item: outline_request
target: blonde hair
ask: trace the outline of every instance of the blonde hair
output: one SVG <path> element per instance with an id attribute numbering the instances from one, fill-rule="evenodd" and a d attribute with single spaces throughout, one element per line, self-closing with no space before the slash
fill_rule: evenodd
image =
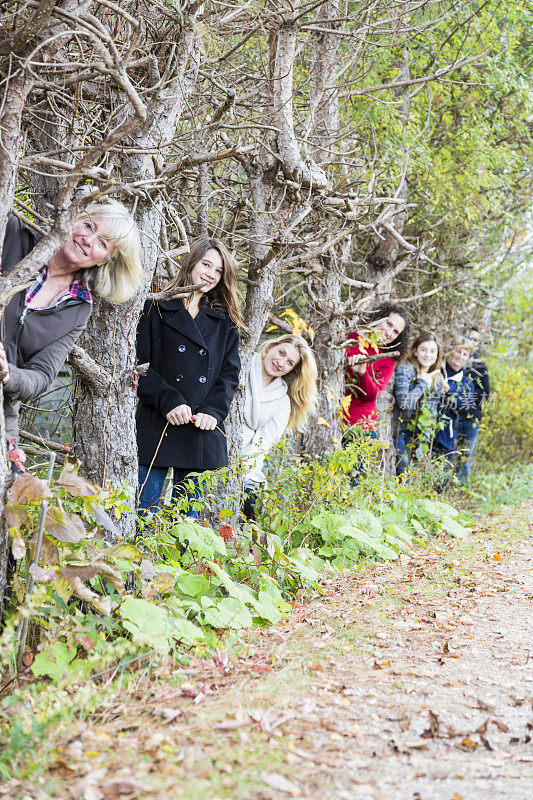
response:
<path id="1" fill-rule="evenodd" d="M 119 304 L 133 297 L 141 287 L 144 278 L 140 238 L 136 224 L 128 209 L 121 203 L 113 199 L 109 199 L 101 203 L 95 202 L 90 204 L 78 215 L 77 220 L 95 217 L 105 219 L 114 248 L 104 265 L 89 268 L 81 271 L 81 283 L 88 283 L 97 295 L 110 303 Z"/>
<path id="2" fill-rule="evenodd" d="M 460 341 L 449 348 L 446 354 L 446 358 L 452 353 L 457 350 L 461 349 L 465 349 L 469 351 L 471 357 L 475 348 L 471 342 L 467 340 L 468 341 Z"/>
<path id="3" fill-rule="evenodd" d="M 317 367 L 314 355 L 310 347 L 302 337 L 291 334 L 286 334 L 264 343 L 259 351 L 262 359 L 272 347 L 281 344 L 292 344 L 298 351 L 300 359 L 291 371 L 282 377 L 287 385 L 290 402 L 290 414 L 286 429 L 287 432 L 303 430 L 310 414 L 315 410 L 317 401 Z"/>

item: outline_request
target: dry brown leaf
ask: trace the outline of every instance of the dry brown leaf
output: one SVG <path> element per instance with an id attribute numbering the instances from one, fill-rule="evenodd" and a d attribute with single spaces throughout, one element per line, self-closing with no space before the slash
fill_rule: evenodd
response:
<path id="1" fill-rule="evenodd" d="M 57 545 L 52 539 L 45 535 L 42 536 L 41 547 L 38 562 L 47 566 L 54 565 L 59 563 L 59 551 Z M 37 542 L 37 537 L 35 534 L 29 542 L 31 557 L 34 558 L 36 544 Z"/>
<path id="2" fill-rule="evenodd" d="M 13 528 L 18 532 L 28 518 L 27 509 L 23 507 L 6 504 L 4 507 L 4 516 L 7 522 L 8 526 Z"/>
<path id="3" fill-rule="evenodd" d="M 48 508 L 45 519 L 45 527 L 48 533 L 59 541 L 69 543 L 75 543 L 81 541 L 86 535 L 85 527 L 81 519 L 78 515 L 65 512 L 58 506 Z"/>
<path id="4" fill-rule="evenodd" d="M 182 709 L 160 708 L 158 709 L 154 709 L 153 713 L 155 716 L 159 716 L 163 718 L 165 723 L 169 724 L 182 714 Z"/>
<path id="5" fill-rule="evenodd" d="M 70 470 L 64 469 L 56 482 L 71 494 L 76 497 L 83 496 L 90 496 L 98 494 L 99 490 L 94 484 Z"/>
<path id="6" fill-rule="evenodd" d="M 45 569 L 41 567 L 36 564 L 31 564 L 29 568 L 29 573 L 33 576 L 34 580 L 39 581 L 45 583 L 50 583 L 56 579 L 57 575 L 54 571 Z"/>
<path id="7" fill-rule="evenodd" d="M 428 713 L 429 723 L 430 727 L 421 734 L 421 738 L 435 738 L 438 734 L 440 723 L 439 717 L 432 711 L 430 709 Z"/>
<path id="8" fill-rule="evenodd" d="M 176 579 L 172 573 L 161 573 L 141 590 L 142 598 L 149 599 L 160 593 L 167 591 L 173 587 Z"/>
<path id="9" fill-rule="evenodd" d="M 109 780 L 104 783 L 99 787 L 102 792 L 103 800 L 115 800 L 115 798 L 135 795 L 144 790 L 143 784 L 133 776 L 124 776 L 122 777 L 116 777 Z"/>
<path id="10" fill-rule="evenodd" d="M 37 478 L 29 473 L 21 473 L 17 475 L 8 495 L 9 503 L 13 505 L 21 504 L 44 498 L 51 497 L 51 493 L 45 480 Z"/>
<path id="11" fill-rule="evenodd" d="M 264 783 L 275 790 L 284 792 L 294 797 L 297 797 L 301 795 L 301 789 L 293 782 L 289 780 L 279 773 L 270 773 L 263 771 L 261 774 L 261 778 Z"/>

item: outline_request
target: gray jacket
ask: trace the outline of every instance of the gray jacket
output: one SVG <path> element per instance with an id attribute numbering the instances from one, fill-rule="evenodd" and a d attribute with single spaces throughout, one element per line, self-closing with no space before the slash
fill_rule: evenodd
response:
<path id="1" fill-rule="evenodd" d="M 4 411 L 7 441 L 18 437 L 18 420 L 20 403 L 35 399 L 49 387 L 58 373 L 75 341 L 85 327 L 92 308 L 90 303 L 78 298 L 69 299 L 57 307 L 40 310 L 29 309 L 23 322 L 21 320 L 26 291 L 22 290 L 11 299 L 3 314 L 1 335 L 10 368 L 10 378 L 4 389 Z M 11 217 L 8 223 L 2 256 L 2 272 L 7 272 L 36 245 L 38 237 L 15 217 Z"/>

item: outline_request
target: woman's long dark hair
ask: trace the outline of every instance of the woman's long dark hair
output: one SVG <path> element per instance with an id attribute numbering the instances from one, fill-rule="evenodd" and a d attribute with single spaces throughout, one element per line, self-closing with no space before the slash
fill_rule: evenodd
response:
<path id="1" fill-rule="evenodd" d="M 405 308 L 391 302 L 383 302 L 375 309 L 365 314 L 363 322 L 369 325 L 394 313 L 398 314 L 405 321 L 405 327 L 395 340 L 383 347 L 379 346 L 381 350 L 399 351 L 400 355 L 396 357 L 398 361 L 402 361 L 407 353 L 410 336 L 410 325 L 411 323 L 409 314 Z"/>

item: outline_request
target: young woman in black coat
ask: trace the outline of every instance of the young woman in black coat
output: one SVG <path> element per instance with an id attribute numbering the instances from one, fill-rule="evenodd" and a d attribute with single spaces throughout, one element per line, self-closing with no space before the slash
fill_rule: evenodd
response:
<path id="1" fill-rule="evenodd" d="M 238 331 L 242 324 L 236 287 L 235 268 L 230 253 L 219 239 L 201 237 L 192 243 L 191 250 L 174 282 L 175 288 L 203 284 L 184 300 L 148 301 L 141 316 L 137 336 L 137 357 L 140 364 L 148 362 L 150 366 L 145 377 L 140 377 L 138 386 L 137 433 L 139 460 L 139 507 L 142 511 L 158 509 L 168 468 L 173 467 L 173 500 L 179 499 L 185 492 L 183 481 L 189 473 L 219 468 L 228 464 L 227 447 L 223 423 L 228 413 L 239 378 L 240 367 Z M 195 512 L 190 508 L 188 514 L 195 516 Z"/>

